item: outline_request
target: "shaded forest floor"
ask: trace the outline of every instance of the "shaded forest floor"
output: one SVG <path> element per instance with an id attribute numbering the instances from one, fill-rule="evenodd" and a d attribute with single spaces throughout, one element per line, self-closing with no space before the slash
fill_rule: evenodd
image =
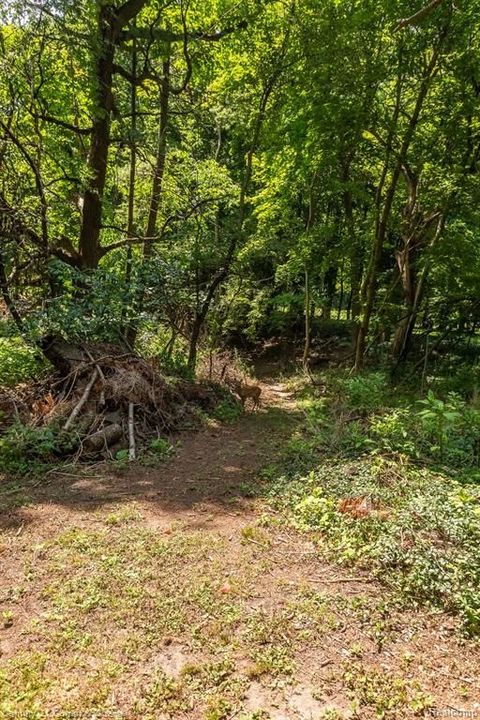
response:
<path id="1" fill-rule="evenodd" d="M 22 495 L 12 494 L 1 517 L 0 658 L 0 714 L 1 718 L 87 717 L 150 718 L 312 720 L 355 717 L 410 717 L 452 712 L 452 708 L 480 713 L 480 652 L 477 644 L 460 638 L 455 620 L 445 613 L 424 611 L 404 612 L 389 603 L 388 592 L 366 575 L 321 561 L 310 536 L 293 531 L 262 497 L 260 469 L 281 456 L 282 448 L 302 420 L 294 395 L 274 380 L 265 379 L 261 411 L 245 414 L 235 423 L 212 425 L 202 431 L 178 436 L 175 455 L 157 466 L 102 465 L 79 474 L 54 473 Z"/>

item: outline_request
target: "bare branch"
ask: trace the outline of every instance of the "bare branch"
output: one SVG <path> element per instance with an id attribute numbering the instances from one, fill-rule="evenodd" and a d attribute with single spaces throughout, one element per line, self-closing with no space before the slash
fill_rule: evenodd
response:
<path id="1" fill-rule="evenodd" d="M 404 28 L 411 25 L 415 25 L 419 23 L 425 19 L 434 10 L 445 0 L 432 0 L 428 4 L 416 13 L 410 17 L 398 20 L 398 21 L 394 29 L 394 31 Z"/>
<path id="2" fill-rule="evenodd" d="M 92 128 L 80 128 L 77 126 L 55 117 L 42 113 L 38 113 L 32 109 L 29 110 L 30 114 L 36 119 L 42 120 L 59 126 L 80 135 L 90 135 L 92 131 Z"/>
<path id="3" fill-rule="evenodd" d="M 139 39 L 154 39 L 169 42 L 179 42 L 184 41 L 184 33 L 175 32 L 161 28 L 135 28 L 122 32 L 119 37 L 120 41 L 128 41 L 135 37 Z M 238 30 L 242 30 L 246 28 L 248 24 L 245 19 L 236 25 L 213 33 L 209 33 L 204 31 L 196 31 L 188 33 L 188 39 L 193 40 L 201 40 L 211 42 L 215 42 L 220 40 L 224 37 Z"/>

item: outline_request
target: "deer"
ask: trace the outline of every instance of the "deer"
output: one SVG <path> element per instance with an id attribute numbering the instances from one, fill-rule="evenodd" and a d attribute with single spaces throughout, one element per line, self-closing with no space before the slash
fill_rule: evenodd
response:
<path id="1" fill-rule="evenodd" d="M 251 384 L 234 379 L 232 379 L 229 384 L 230 384 L 240 398 L 243 408 L 245 408 L 246 401 L 250 398 L 252 399 L 253 403 L 252 409 L 254 410 L 258 408 L 260 404 L 260 398 L 262 390 L 260 386 Z"/>

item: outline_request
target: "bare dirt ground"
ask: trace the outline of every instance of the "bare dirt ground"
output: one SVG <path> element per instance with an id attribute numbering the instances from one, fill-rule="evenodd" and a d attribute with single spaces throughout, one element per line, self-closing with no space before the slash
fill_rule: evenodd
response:
<path id="1" fill-rule="evenodd" d="M 264 381 L 263 408 L 234 422 L 179 436 L 175 456 L 153 467 L 105 465 L 80 473 L 57 473 L 24 493 L 1 498 L 4 507 L 0 520 L 0 718 L 101 718 L 221 720 L 225 719 L 317 720 L 321 718 L 451 716 L 456 710 L 480 717 L 479 645 L 460 639 L 455 620 L 446 614 L 397 610 L 380 585 L 363 576 L 320 561 L 311 537 L 296 533 L 261 499 L 259 469 L 276 458 L 299 420 L 295 400 L 282 385 Z"/>

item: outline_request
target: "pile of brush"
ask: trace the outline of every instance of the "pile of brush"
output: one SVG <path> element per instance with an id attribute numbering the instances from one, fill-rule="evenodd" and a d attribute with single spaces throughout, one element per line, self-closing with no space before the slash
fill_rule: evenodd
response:
<path id="1" fill-rule="evenodd" d="M 40 347 L 55 370 L 48 379 L 30 386 L 22 386 L 0 397 L 0 408 L 3 412 L 3 423 L 15 417 L 23 423 L 38 427 L 54 424 L 64 436 L 72 441 L 76 457 L 112 456 L 118 449 L 128 449 L 130 459 L 135 459 L 137 445 L 174 430 L 193 414 L 195 405 L 205 411 L 215 408 L 222 390 L 213 383 L 195 383 L 177 379 L 173 381 L 163 375 L 154 363 L 116 346 L 105 344 L 73 345 L 56 336 L 51 335 L 42 339 Z"/>

